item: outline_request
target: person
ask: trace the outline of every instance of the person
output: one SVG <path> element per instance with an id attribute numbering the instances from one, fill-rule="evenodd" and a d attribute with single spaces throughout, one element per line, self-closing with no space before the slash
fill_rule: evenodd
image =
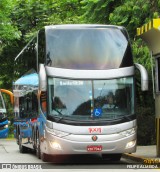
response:
<path id="1" fill-rule="evenodd" d="M 65 103 L 64 105 L 63 103 L 59 97 L 54 97 L 53 100 L 52 109 L 65 109 L 66 107 Z"/>
<path id="2" fill-rule="evenodd" d="M 115 107 L 115 100 L 114 96 L 112 92 L 108 92 L 110 93 L 106 96 L 106 101 L 104 106 L 103 107 L 103 108 L 110 109 L 114 109 Z"/>

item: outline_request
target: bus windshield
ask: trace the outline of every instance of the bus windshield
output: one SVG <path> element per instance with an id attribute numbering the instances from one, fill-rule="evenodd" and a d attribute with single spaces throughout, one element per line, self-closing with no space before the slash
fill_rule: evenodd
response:
<path id="1" fill-rule="evenodd" d="M 82 121 L 94 119 L 97 120 L 101 119 L 108 120 L 112 120 L 122 118 L 126 116 L 134 114 L 134 96 L 133 77 L 127 77 L 115 79 L 107 80 L 72 80 L 56 78 L 48 77 L 48 100 L 49 104 L 48 111 L 48 117 L 54 118 L 55 117 L 61 117 L 72 120 L 82 120 Z"/>
<path id="2" fill-rule="evenodd" d="M 0 92 L 0 109 L 4 109 L 5 108 L 4 105 L 3 98 Z"/>
<path id="3" fill-rule="evenodd" d="M 132 61 L 132 55 L 131 53 L 128 55 L 128 51 L 131 52 L 127 48 L 129 46 L 128 41 L 120 29 L 114 28 L 96 28 L 74 29 L 58 29 L 48 28 L 46 31 L 46 58 L 47 58 L 46 62 L 48 66 L 56 67 L 58 68 L 77 69 L 98 70 L 118 68 L 122 66 L 124 56 L 128 56 L 127 61 L 128 65 L 133 65 L 131 61 Z"/>

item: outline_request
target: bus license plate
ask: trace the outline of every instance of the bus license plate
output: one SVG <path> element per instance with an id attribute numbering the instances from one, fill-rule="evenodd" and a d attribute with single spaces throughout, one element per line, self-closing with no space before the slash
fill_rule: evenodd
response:
<path id="1" fill-rule="evenodd" d="M 100 145 L 89 145 L 91 146 L 87 146 L 87 151 L 93 152 L 102 151 L 102 146 Z"/>

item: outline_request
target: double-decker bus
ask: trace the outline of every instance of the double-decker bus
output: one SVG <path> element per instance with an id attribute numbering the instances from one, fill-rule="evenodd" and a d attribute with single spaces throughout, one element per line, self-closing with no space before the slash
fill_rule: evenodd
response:
<path id="1" fill-rule="evenodd" d="M 2 92 L 4 92 L 4 89 L 0 89 L 0 138 L 7 138 L 8 136 L 9 130 L 8 126 L 9 122 L 7 117 L 7 113 L 5 104 L 4 99 L 2 95 Z M 7 91 L 6 89 L 5 91 Z"/>
<path id="2" fill-rule="evenodd" d="M 131 153 L 136 151 L 137 130 L 137 126 L 135 110 L 135 65 L 141 73 L 141 86 L 144 91 L 148 89 L 148 78 L 146 70 L 142 65 L 133 63 L 133 57 L 128 33 L 124 27 L 105 25 L 53 25 L 44 27 L 22 50 L 15 59 L 15 80 L 13 85 L 14 101 L 15 123 L 15 136 L 19 145 L 20 152 L 25 152 L 30 148 L 35 150 L 38 157 L 45 161 L 50 161 L 52 157 L 56 155 L 79 154 L 100 154 L 104 158 L 111 158 L 115 160 L 120 160 L 122 153 Z"/>

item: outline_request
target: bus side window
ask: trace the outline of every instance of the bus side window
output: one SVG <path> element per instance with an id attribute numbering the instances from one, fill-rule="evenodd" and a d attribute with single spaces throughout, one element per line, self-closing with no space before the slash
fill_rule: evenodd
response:
<path id="1" fill-rule="evenodd" d="M 37 93 L 33 92 L 32 95 L 32 111 L 33 111 L 38 114 L 38 100 Z"/>
<path id="2" fill-rule="evenodd" d="M 44 91 L 42 91 L 40 97 L 40 101 L 41 109 L 44 114 L 45 115 L 46 115 L 47 107 L 46 103 L 47 105 L 46 100 L 46 92 Z"/>
<path id="3" fill-rule="evenodd" d="M 20 97 L 19 101 L 20 101 L 19 109 L 20 111 L 20 118 L 26 118 L 25 105 L 24 101 L 25 103 L 24 97 Z"/>

